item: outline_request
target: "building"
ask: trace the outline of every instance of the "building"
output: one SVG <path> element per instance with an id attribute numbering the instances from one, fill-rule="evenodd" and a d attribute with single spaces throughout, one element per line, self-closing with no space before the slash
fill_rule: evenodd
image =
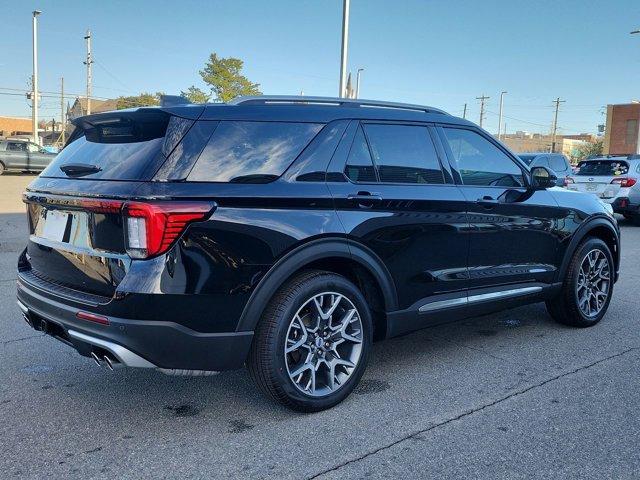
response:
<path id="1" fill-rule="evenodd" d="M 87 101 L 86 97 L 77 97 L 72 105 L 68 110 L 67 114 L 69 121 L 87 114 Z M 109 111 L 116 110 L 118 101 L 117 99 L 98 100 L 91 98 L 91 113 L 99 113 Z"/>
<path id="2" fill-rule="evenodd" d="M 0 138 L 14 137 L 19 136 L 32 136 L 32 119 L 28 118 L 12 117 L 0 116 Z"/>
<path id="3" fill-rule="evenodd" d="M 640 153 L 640 146 L 638 142 L 640 123 L 640 103 L 631 103 L 627 104 L 607 105 L 607 117 L 603 150 L 603 154 L 626 155 Z"/>
<path id="4" fill-rule="evenodd" d="M 504 134 L 501 141 L 513 151 L 517 153 L 536 152 L 550 152 L 552 147 L 553 139 L 552 135 L 546 134 L 534 134 L 522 131 L 518 131 L 514 134 Z M 580 147 L 586 144 L 596 142 L 596 136 L 585 133 L 574 135 L 556 135 L 556 143 L 555 152 L 562 153 L 570 159 L 576 157 Z"/>

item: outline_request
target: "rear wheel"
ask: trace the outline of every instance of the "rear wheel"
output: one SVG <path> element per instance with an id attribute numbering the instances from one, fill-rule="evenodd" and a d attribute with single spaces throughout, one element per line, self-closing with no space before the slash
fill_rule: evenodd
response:
<path id="1" fill-rule="evenodd" d="M 0 162 L 0 175 L 2 175 L 4 173 L 5 169 L 4 163 Z"/>
<path id="2" fill-rule="evenodd" d="M 593 326 L 601 320 L 607 311 L 613 291 L 613 281 L 614 265 L 612 255 L 606 243 L 596 238 L 588 238 L 577 249 L 573 256 L 564 281 L 561 293 L 554 299 L 546 302 L 548 311 L 555 320 L 563 324 L 578 327 L 586 327 Z"/>
<path id="3" fill-rule="evenodd" d="M 363 295 L 352 283 L 342 276 L 322 271 L 309 271 L 296 276 L 280 289 L 269 304 L 256 330 L 248 362 L 250 374 L 261 390 L 269 396 L 288 407 L 299 411 L 312 412 L 332 407 L 348 396 L 358 383 L 366 367 L 371 343 L 372 329 L 371 316 Z"/>

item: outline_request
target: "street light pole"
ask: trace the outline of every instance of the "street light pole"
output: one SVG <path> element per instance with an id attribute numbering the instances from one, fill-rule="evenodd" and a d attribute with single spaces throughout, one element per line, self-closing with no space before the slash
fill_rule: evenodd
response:
<path id="1" fill-rule="evenodd" d="M 503 109 L 503 105 L 504 95 L 508 93 L 509 92 L 503 91 L 502 91 L 500 95 L 499 115 L 498 136 L 498 140 L 501 140 L 502 136 L 502 129 Z"/>
<path id="2" fill-rule="evenodd" d="M 359 68 L 357 71 L 356 86 L 355 99 L 359 98 L 360 85 L 361 73 L 361 72 L 365 70 L 363 68 Z"/>
<path id="3" fill-rule="evenodd" d="M 33 52 L 33 67 L 32 90 L 32 126 L 34 142 L 39 145 L 40 143 L 38 132 L 38 67 L 37 44 L 37 18 L 42 12 L 35 9 L 32 13 L 32 30 Z"/>
<path id="4" fill-rule="evenodd" d="M 343 10 L 342 33 L 341 62 L 339 93 L 339 97 L 345 97 L 346 74 L 347 64 L 348 37 L 349 19 L 350 0 L 343 0 Z"/>

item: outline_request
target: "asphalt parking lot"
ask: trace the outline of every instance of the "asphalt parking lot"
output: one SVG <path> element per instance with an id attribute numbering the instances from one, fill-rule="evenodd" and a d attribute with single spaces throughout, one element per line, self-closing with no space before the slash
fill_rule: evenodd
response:
<path id="1" fill-rule="evenodd" d="M 364 478 L 430 477 L 435 478 L 640 478 L 640 294 L 640 229 L 622 221 L 622 270 L 607 317 L 596 327 L 579 330 L 557 325 L 548 316 L 543 305 L 534 305 L 427 330 L 374 345 L 371 363 L 359 388 L 346 402 L 329 411 L 308 415 L 293 413 L 268 401 L 257 392 L 245 371 L 229 372 L 214 377 L 179 378 L 148 371 L 124 370 L 108 371 L 59 342 L 32 331 L 22 319 L 15 301 L 15 262 L 28 233 L 19 194 L 32 177 L 9 175 L 0 176 L 0 470 L 4 478 L 115 478 Z"/>

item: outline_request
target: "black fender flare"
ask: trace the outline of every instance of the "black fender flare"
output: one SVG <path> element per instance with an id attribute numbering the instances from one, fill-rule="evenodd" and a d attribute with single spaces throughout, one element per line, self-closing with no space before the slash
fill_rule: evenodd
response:
<path id="1" fill-rule="evenodd" d="M 295 248 L 278 260 L 261 279 L 248 300 L 240 317 L 236 331 L 250 331 L 254 330 L 267 303 L 282 284 L 296 272 L 313 262 L 324 259 L 335 258 L 343 258 L 357 262 L 369 272 L 377 280 L 382 292 L 386 311 L 392 311 L 397 310 L 398 306 L 397 294 L 392 276 L 384 264 L 375 253 L 363 245 L 344 238 L 324 238 L 311 241 Z"/>
<path id="2" fill-rule="evenodd" d="M 620 261 L 620 237 L 618 228 L 609 217 L 602 215 L 585 220 L 576 230 L 571 237 L 571 240 L 565 252 L 558 274 L 557 281 L 562 282 L 564 278 L 570 262 L 575 252 L 579 245 L 589 234 L 593 229 L 600 227 L 604 227 L 609 230 L 616 240 L 617 247 L 617 251 L 611 252 L 615 263 L 616 277 Z"/>

